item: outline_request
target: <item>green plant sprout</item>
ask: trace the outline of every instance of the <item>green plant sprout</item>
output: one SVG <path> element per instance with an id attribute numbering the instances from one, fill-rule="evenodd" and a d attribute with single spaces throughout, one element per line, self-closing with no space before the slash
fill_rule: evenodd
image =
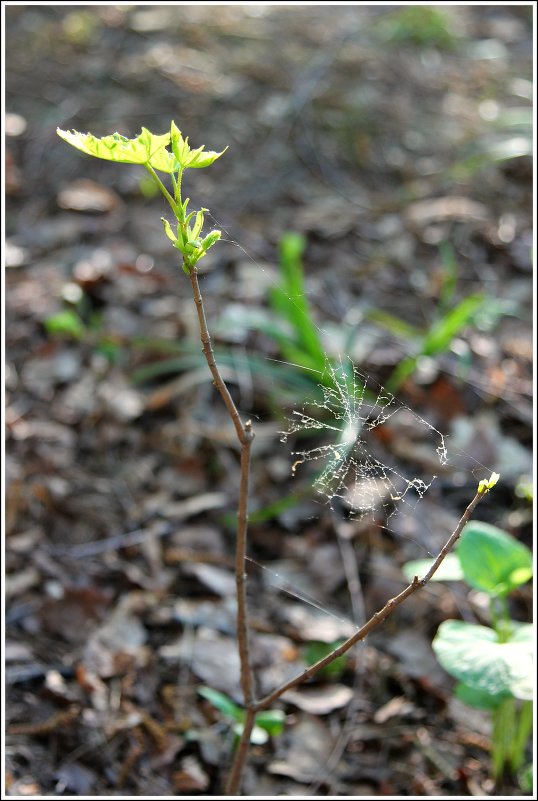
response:
<path id="1" fill-rule="evenodd" d="M 74 309 L 66 308 L 47 317 L 43 322 L 46 333 L 52 338 L 56 337 L 67 340 L 83 341 L 91 346 L 95 352 L 103 356 L 111 364 L 117 362 L 120 357 L 121 347 L 115 336 L 107 334 L 103 329 L 102 315 L 95 313 L 91 315 L 88 324 L 84 321 L 81 315 Z"/>
<path id="2" fill-rule="evenodd" d="M 486 594 L 489 599 L 491 627 L 458 620 L 447 620 L 440 625 L 432 645 L 438 660 L 444 669 L 459 681 L 454 694 L 467 705 L 490 711 L 492 718 L 492 772 L 497 788 L 509 774 L 518 776 L 522 789 L 526 789 L 528 769 L 524 768 L 525 753 L 532 729 L 533 667 L 533 626 L 511 620 L 507 603 L 507 595 L 532 578 L 532 556 L 528 548 L 500 528 L 474 520 L 465 526 L 454 551 L 434 577 L 438 581 L 463 580 L 472 588 Z M 404 573 L 408 578 L 428 568 L 431 560 L 418 560 L 404 565 Z M 485 480 L 480 482 L 486 493 L 490 488 Z"/>
<path id="3" fill-rule="evenodd" d="M 498 476 L 481 482 L 474 497 L 467 507 L 454 531 L 424 577 L 420 579 L 415 575 L 408 587 L 392 598 L 350 637 L 295 676 L 260 699 L 256 699 L 250 647 L 246 597 L 246 544 L 248 517 L 249 479 L 251 446 L 254 434 L 250 420 L 243 422 L 216 363 L 198 279 L 198 263 L 221 237 L 220 230 L 203 235 L 205 209 L 188 212 L 189 199 L 182 198 L 182 176 L 187 169 L 208 167 L 225 152 L 206 151 L 203 146 L 193 150 L 173 121 L 168 134 L 156 135 L 143 127 L 138 137 L 129 139 L 117 133 L 100 138 L 90 134 L 57 130 L 58 135 L 71 145 L 89 155 L 118 163 L 139 164 L 146 169 L 171 208 L 177 223 L 174 227 L 162 217 L 165 233 L 181 256 L 181 267 L 190 280 L 197 313 L 202 350 L 215 385 L 226 407 L 240 446 L 240 476 L 237 521 L 235 568 L 237 615 L 237 638 L 240 667 L 240 683 L 244 703 L 242 710 L 223 695 L 207 689 L 201 694 L 235 723 L 236 740 L 231 767 L 225 788 L 225 795 L 239 795 L 252 737 L 258 729 L 277 733 L 282 723 L 282 712 L 270 708 L 286 691 L 308 680 L 341 657 L 379 625 L 403 602 L 427 583 L 452 549 L 478 503 L 494 485 Z M 304 333 L 301 346 L 315 358 L 321 357 L 313 328 Z M 295 293 L 304 294 L 301 279 L 296 266 L 289 272 L 288 281 L 295 281 Z M 296 295 L 294 302 L 303 322 L 309 311 Z M 166 172 L 172 185 L 172 193 L 167 189 L 156 172 Z M 283 307 L 283 295 L 276 294 L 272 302 Z M 302 324 L 297 317 L 296 326 Z"/>
<path id="4" fill-rule="evenodd" d="M 203 146 L 192 151 L 188 143 L 188 136 L 185 140 L 176 125 L 172 121 L 170 133 L 159 135 L 152 134 L 148 129 L 144 128 L 136 139 L 129 139 L 117 133 L 100 138 L 90 134 L 57 130 L 58 135 L 71 145 L 89 155 L 120 163 L 138 164 L 145 167 L 170 205 L 177 220 L 177 231 L 174 235 L 169 222 L 161 217 L 166 235 L 183 255 L 182 266 L 184 270 L 189 276 L 197 263 L 220 238 L 220 231 L 213 231 L 200 240 L 206 209 L 186 213 L 190 199 L 181 200 L 181 181 L 185 169 L 208 167 L 225 152 L 205 151 Z M 169 174 L 175 195 L 172 197 L 157 175 L 156 170 Z M 165 149 L 169 144 L 172 149 L 172 153 Z"/>
<path id="5" fill-rule="evenodd" d="M 270 305 L 279 318 L 287 324 L 289 330 L 283 332 L 275 327 L 266 333 L 272 333 L 280 348 L 282 355 L 291 362 L 301 367 L 313 370 L 315 374 L 323 376 L 326 372 L 324 368 L 326 355 L 319 335 L 319 331 L 312 318 L 312 314 L 305 291 L 302 258 L 306 245 L 305 237 L 292 231 L 283 236 L 280 242 L 280 283 L 273 287 L 269 294 Z"/>
<path id="6" fill-rule="evenodd" d="M 235 736 L 235 746 L 237 746 L 243 732 L 245 717 L 245 711 L 226 695 L 210 687 L 200 687 L 198 693 L 203 697 L 230 722 Z M 257 745 L 264 745 L 268 740 L 269 736 L 279 736 L 284 729 L 285 719 L 285 713 L 277 708 L 256 714 L 255 723 L 250 736 L 250 743 Z"/>
<path id="7" fill-rule="evenodd" d="M 407 45 L 419 47 L 436 47 L 443 50 L 453 49 L 458 44 L 458 39 L 444 10 L 421 5 L 419 6 L 409 6 L 382 17 L 379 23 L 378 28 L 382 39 L 390 43 Z"/>
<path id="8" fill-rule="evenodd" d="M 405 341 L 409 354 L 399 362 L 385 382 L 386 389 L 392 392 L 397 392 L 407 379 L 411 377 L 423 359 L 430 359 L 447 352 L 456 338 L 469 325 L 490 330 L 502 315 L 517 314 L 516 306 L 512 301 L 491 296 L 484 293 L 476 293 L 468 295 L 459 301 L 455 300 L 458 271 L 458 267 L 454 250 L 449 241 L 445 240 L 439 244 L 439 254 L 441 266 L 441 284 L 438 294 L 437 306 L 431 320 L 426 326 L 416 326 L 387 311 L 374 308 L 366 309 L 364 313 L 365 319 L 377 323 L 396 337 Z M 458 361 L 462 374 L 470 365 L 468 355 L 460 355 Z"/>

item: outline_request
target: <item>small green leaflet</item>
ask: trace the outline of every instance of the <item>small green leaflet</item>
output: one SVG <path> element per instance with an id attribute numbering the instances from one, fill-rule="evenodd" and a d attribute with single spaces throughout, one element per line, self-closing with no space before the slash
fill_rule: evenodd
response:
<path id="1" fill-rule="evenodd" d="M 227 148 L 218 153 L 214 151 L 205 151 L 203 146 L 192 151 L 188 143 L 188 137 L 183 138 L 181 132 L 172 120 L 171 127 L 171 147 L 177 163 L 182 169 L 189 168 L 201 168 L 209 166 L 227 150 Z"/>
<path id="2" fill-rule="evenodd" d="M 256 715 L 255 722 L 250 738 L 252 743 L 260 745 L 268 741 L 269 735 L 277 737 L 284 729 L 285 714 L 282 710 L 271 709 L 260 712 Z M 245 715 L 245 711 L 224 694 L 210 687 L 200 687 L 197 692 L 207 700 L 226 717 L 234 721 L 233 730 L 237 736 L 241 736 Z"/>

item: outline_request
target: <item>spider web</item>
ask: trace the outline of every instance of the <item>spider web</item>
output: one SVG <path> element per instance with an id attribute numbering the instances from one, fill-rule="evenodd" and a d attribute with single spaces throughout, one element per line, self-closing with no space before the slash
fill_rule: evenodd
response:
<path id="1" fill-rule="evenodd" d="M 293 475 L 303 463 L 318 461 L 323 464 L 313 482 L 315 490 L 322 495 L 332 510 L 344 508 L 351 519 L 360 519 L 383 511 L 387 519 L 400 509 L 403 504 L 415 506 L 423 497 L 438 476 L 434 473 L 426 477 L 406 475 L 400 459 L 394 464 L 388 464 L 388 455 L 382 441 L 393 432 L 413 430 L 414 439 L 418 438 L 422 463 L 443 467 L 447 462 L 447 451 L 443 434 L 380 386 L 372 390 L 368 377 L 362 375 L 347 358 L 335 364 L 328 361 L 319 386 L 323 394 L 322 399 L 304 406 L 301 411 L 293 411 L 287 431 L 282 432 L 281 441 L 286 442 L 289 436 L 306 432 L 318 432 L 321 437 L 331 441 L 308 449 L 291 452 L 296 458 L 292 466 Z M 319 413 L 315 417 L 308 413 L 312 405 Z M 425 449 L 429 456 L 424 459 Z"/>

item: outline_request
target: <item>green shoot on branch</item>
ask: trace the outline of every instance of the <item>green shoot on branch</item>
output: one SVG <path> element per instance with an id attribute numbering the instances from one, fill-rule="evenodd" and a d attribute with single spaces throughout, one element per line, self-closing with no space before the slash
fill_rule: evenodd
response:
<path id="1" fill-rule="evenodd" d="M 192 150 L 187 138 L 183 137 L 180 130 L 172 120 L 169 134 L 157 135 L 142 127 L 141 133 L 131 140 L 118 133 L 99 138 L 90 133 L 56 130 L 59 136 L 74 147 L 89 155 L 118 163 L 138 164 L 146 168 L 169 204 L 177 220 L 176 234 L 167 220 L 162 217 L 165 233 L 182 255 L 182 268 L 188 275 L 197 263 L 220 238 L 220 231 L 215 230 L 201 238 L 205 208 L 187 214 L 188 198 L 183 201 L 181 197 L 181 183 L 184 170 L 191 168 L 203 168 L 209 166 L 227 150 L 219 151 L 204 150 L 204 146 Z M 174 192 L 173 197 L 163 184 L 156 171 L 164 172 L 170 175 Z M 172 153 L 166 149 L 170 145 Z"/>
<path id="2" fill-rule="evenodd" d="M 483 479 L 479 482 L 478 489 L 478 493 L 481 494 L 487 493 L 490 490 L 496 485 L 500 477 L 500 474 L 494 472 L 489 479 Z"/>

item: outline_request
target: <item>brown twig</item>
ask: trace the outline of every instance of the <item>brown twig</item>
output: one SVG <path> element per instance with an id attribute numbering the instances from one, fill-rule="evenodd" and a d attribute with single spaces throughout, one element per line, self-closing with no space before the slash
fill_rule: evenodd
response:
<path id="1" fill-rule="evenodd" d="M 225 789 L 225 794 L 229 796 L 234 796 L 239 795 L 245 765 L 248 757 L 251 734 L 255 723 L 256 707 L 251 707 L 246 709 L 245 718 L 242 729 L 240 739 L 235 752 L 233 762 Z"/>
<path id="2" fill-rule="evenodd" d="M 388 601 L 382 609 L 374 613 L 370 619 L 353 635 L 341 645 L 326 656 L 260 700 L 256 705 L 256 712 L 266 708 L 286 691 L 310 678 L 327 665 L 346 652 L 358 642 L 362 640 L 383 621 L 406 599 L 429 581 L 453 546 L 459 537 L 464 526 L 469 520 L 474 509 L 485 493 L 477 493 L 466 509 L 454 531 L 445 545 L 441 550 L 427 574 L 421 579 L 415 576 L 411 584 L 396 596 Z"/>
<path id="3" fill-rule="evenodd" d="M 215 386 L 219 392 L 225 404 L 234 425 L 237 437 L 242 446 L 246 443 L 250 443 L 253 438 L 251 427 L 243 426 L 238 411 L 226 385 L 221 376 L 215 360 L 207 324 L 202 297 L 199 286 L 197 268 L 190 268 L 190 278 L 198 317 L 202 349 L 210 370 L 213 377 Z"/>
<path id="4" fill-rule="evenodd" d="M 18 735 L 41 736 L 51 734 L 61 727 L 72 723 L 80 714 L 80 707 L 74 705 L 57 713 L 45 721 L 12 724 L 7 727 L 7 733 L 10 735 Z"/>
<path id="5" fill-rule="evenodd" d="M 374 613 L 370 619 L 353 635 L 349 639 L 326 656 L 258 701 L 247 711 L 247 715 L 254 720 L 257 713 L 268 707 L 288 690 L 314 676 L 323 668 L 345 653 L 357 643 L 363 639 L 392 613 L 394 609 L 420 588 L 426 585 L 456 542 L 478 503 L 486 492 L 482 491 L 477 493 L 466 509 L 449 539 L 437 556 L 427 574 L 421 579 L 415 576 L 412 582 L 400 593 L 388 601 L 382 609 Z M 238 795 L 242 773 L 247 756 L 250 737 L 250 729 L 247 735 L 245 726 L 235 755 L 234 763 L 227 791 L 228 795 Z"/>
<path id="6" fill-rule="evenodd" d="M 252 670 L 250 663 L 246 593 L 246 572 L 245 567 L 248 518 L 248 500 L 251 445 L 254 437 L 251 421 L 242 423 L 239 413 L 216 364 L 209 333 L 196 268 L 191 268 L 190 277 L 198 318 L 202 348 L 216 387 L 224 402 L 234 425 L 237 437 L 241 447 L 240 467 L 241 473 L 239 493 L 235 572 L 237 596 L 237 634 L 240 663 L 241 685 L 246 713 L 242 739 L 236 753 L 228 782 L 229 794 L 235 794 L 234 788 L 239 786 L 248 750 L 251 731 L 254 724 L 254 698 Z"/>

